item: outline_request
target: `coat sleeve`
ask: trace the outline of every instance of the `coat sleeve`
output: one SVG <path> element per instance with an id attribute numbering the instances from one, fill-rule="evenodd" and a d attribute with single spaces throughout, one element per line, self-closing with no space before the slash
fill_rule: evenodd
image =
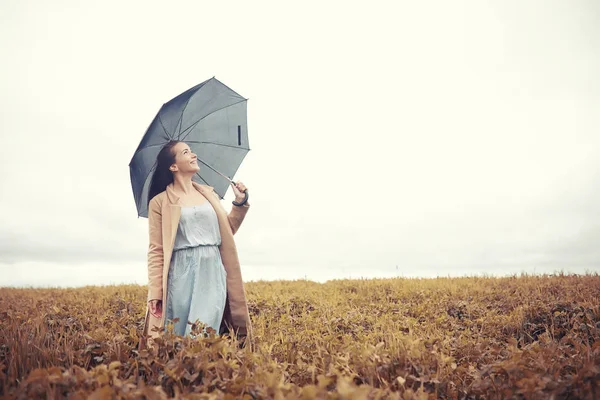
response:
<path id="1" fill-rule="evenodd" d="M 148 301 L 154 299 L 162 299 L 162 283 L 163 265 L 162 224 L 162 215 L 160 205 L 155 196 L 150 202 L 148 214 L 149 228 L 148 270 Z"/>
<path id="2" fill-rule="evenodd" d="M 251 204 L 247 203 L 242 206 L 237 206 L 233 205 L 231 210 L 227 216 L 233 235 L 237 232 L 247 213 Z M 219 195 L 215 192 L 213 192 L 216 197 L 220 200 Z"/>

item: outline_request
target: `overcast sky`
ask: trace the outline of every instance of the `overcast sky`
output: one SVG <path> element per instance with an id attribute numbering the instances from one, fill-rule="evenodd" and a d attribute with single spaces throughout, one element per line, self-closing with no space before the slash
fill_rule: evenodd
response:
<path id="1" fill-rule="evenodd" d="M 183 91 L 213 76 L 247 98 L 250 151 L 235 178 L 249 186 L 252 207 L 236 238 L 244 279 L 330 279 L 350 277 L 419 276 L 599 271 L 600 263 L 600 4 L 595 1 L 335 1 L 271 2 L 40 1 L 8 0 L 0 14 L 0 168 L 0 285 L 71 285 L 131 282 L 146 283 L 147 219 L 137 217 L 127 166 L 145 131 L 162 104 Z M 229 209 L 233 197 L 230 191 L 222 203 Z"/>

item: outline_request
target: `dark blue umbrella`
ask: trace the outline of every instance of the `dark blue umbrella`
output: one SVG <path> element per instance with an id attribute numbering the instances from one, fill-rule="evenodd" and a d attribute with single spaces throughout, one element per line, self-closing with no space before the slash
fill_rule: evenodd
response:
<path id="1" fill-rule="evenodd" d="M 157 156 L 164 144 L 171 140 L 180 140 L 188 144 L 193 152 L 197 154 L 199 162 L 209 168 L 202 168 L 192 179 L 198 183 L 212 186 L 222 199 L 231 183 L 232 179 L 249 150 L 247 126 L 247 100 L 213 77 L 193 87 L 164 104 L 160 109 L 144 135 L 130 162 L 130 175 L 134 198 L 139 216 L 147 217 L 148 197 L 149 188 L 156 165 Z"/>

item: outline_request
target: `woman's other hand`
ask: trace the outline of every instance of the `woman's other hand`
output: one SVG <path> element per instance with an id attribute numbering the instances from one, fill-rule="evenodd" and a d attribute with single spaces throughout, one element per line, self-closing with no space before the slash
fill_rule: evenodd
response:
<path id="1" fill-rule="evenodd" d="M 150 312 L 154 317 L 158 318 L 162 318 L 162 300 L 158 300 L 154 299 L 156 300 L 151 300 L 148 302 L 149 306 Z"/>
<path id="2" fill-rule="evenodd" d="M 235 196 L 235 200 L 236 202 L 240 202 L 244 200 L 245 196 L 244 191 L 248 189 L 247 188 L 242 182 L 238 181 L 234 186 L 233 182 L 231 185 L 233 189 Z"/>

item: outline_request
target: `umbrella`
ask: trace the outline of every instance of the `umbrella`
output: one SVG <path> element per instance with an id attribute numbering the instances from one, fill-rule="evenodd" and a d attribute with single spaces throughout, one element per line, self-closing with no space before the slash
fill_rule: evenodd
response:
<path id="1" fill-rule="evenodd" d="M 198 157 L 198 162 L 202 164 L 199 172 L 192 179 L 198 183 L 212 186 L 222 200 L 233 178 L 249 149 L 247 127 L 247 99 L 243 97 L 213 77 L 191 88 L 170 100 L 162 106 L 145 133 L 129 164 L 132 188 L 139 217 L 147 217 L 148 194 L 159 151 L 170 140 L 184 141 Z"/>

